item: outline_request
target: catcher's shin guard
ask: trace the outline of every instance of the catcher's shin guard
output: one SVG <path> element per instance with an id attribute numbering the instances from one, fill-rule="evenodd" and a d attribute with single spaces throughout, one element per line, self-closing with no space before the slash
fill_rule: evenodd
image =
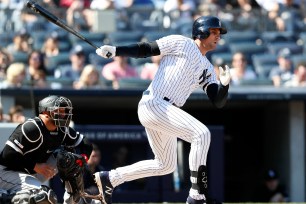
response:
<path id="1" fill-rule="evenodd" d="M 83 177 L 84 171 L 86 164 L 86 162 L 83 156 L 62 150 L 57 155 L 57 165 L 59 173 L 59 175 L 61 179 L 65 184 L 69 194 L 73 197 L 74 202 L 78 202 L 80 199 L 84 191 L 84 184 Z"/>

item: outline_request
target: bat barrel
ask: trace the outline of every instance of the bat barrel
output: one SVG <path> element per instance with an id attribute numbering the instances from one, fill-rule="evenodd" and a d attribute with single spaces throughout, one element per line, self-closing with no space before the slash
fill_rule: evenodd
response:
<path id="1" fill-rule="evenodd" d="M 67 25 L 57 17 L 36 3 L 30 0 L 29 0 L 26 2 L 26 6 L 35 12 L 41 15 L 47 19 L 48 20 L 62 28 L 76 36 L 83 40 L 96 49 L 99 47 L 95 45 L 94 44 L 84 37 L 78 32 L 76 31 L 72 28 Z"/>

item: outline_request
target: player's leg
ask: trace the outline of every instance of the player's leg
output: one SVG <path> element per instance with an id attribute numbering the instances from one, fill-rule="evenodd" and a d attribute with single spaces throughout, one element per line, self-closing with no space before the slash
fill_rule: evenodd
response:
<path id="1" fill-rule="evenodd" d="M 156 129 L 160 129 L 163 133 L 177 137 L 178 137 L 190 143 L 191 143 L 191 147 L 189 157 L 189 165 L 191 173 L 191 177 L 192 187 L 190 191 L 190 195 L 192 199 L 200 200 L 204 200 L 207 193 L 207 171 L 206 169 L 207 155 L 210 145 L 211 136 L 209 129 L 205 125 L 195 118 L 186 112 L 182 110 L 171 105 L 163 100 L 157 101 L 152 101 L 145 103 L 140 110 L 141 112 L 139 116 L 141 123 L 147 128 Z M 205 185 L 200 182 L 205 180 Z"/>
<path id="2" fill-rule="evenodd" d="M 95 173 L 95 176 L 99 191 L 102 196 L 103 203 L 110 204 L 112 199 L 112 192 L 115 187 L 125 182 L 126 182 L 146 177 L 156 176 L 168 174 L 174 171 L 176 167 L 177 161 L 177 138 L 172 136 L 166 135 L 160 132 L 154 130 L 150 130 L 146 129 L 147 134 L 150 145 L 154 154 L 154 159 L 140 161 L 136 163 L 122 167 L 117 168 L 108 172 L 99 172 Z"/>
<path id="3" fill-rule="evenodd" d="M 31 175 L 23 173 L 12 171 L 5 170 L 5 167 L 0 165 L 0 178 L 1 180 L 0 184 L 0 188 L 7 190 L 9 194 L 12 199 L 11 203 L 15 204 L 20 203 L 29 202 L 30 200 L 34 203 L 48 203 L 48 202 L 54 204 L 57 202 L 57 198 L 54 192 L 50 188 L 41 185 L 43 184 L 35 177 Z"/>
<path id="4" fill-rule="evenodd" d="M 171 136 L 164 134 L 164 133 L 149 129 L 145 129 L 147 134 L 150 146 L 154 154 L 154 159 L 141 161 L 128 166 L 118 168 L 114 170 L 110 171 L 110 180 L 114 187 L 119 185 L 122 183 L 133 180 L 146 177 L 163 175 L 171 173 L 175 170 L 177 162 L 177 141 L 176 137 Z"/>
<path id="5" fill-rule="evenodd" d="M 30 190 L 34 188 L 40 188 L 41 182 L 35 177 L 28 174 L 17 172 L 4 169 L 7 167 L 5 167 L 0 165 L 0 178 L 1 182 L 0 183 L 0 187 L 1 189 L 10 190 L 12 193 L 23 190 Z"/>

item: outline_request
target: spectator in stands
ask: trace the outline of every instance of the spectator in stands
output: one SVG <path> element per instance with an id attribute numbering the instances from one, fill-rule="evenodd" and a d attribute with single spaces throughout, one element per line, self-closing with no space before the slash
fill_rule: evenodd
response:
<path id="1" fill-rule="evenodd" d="M 223 8 L 221 4 L 218 0 L 199 0 L 199 4 L 198 8 L 201 14 L 199 15 L 213 15 L 217 16 L 222 10 Z"/>
<path id="2" fill-rule="evenodd" d="M 180 11 L 182 16 L 192 16 L 192 14 L 196 9 L 196 5 L 195 1 L 191 0 L 166 0 L 164 4 L 164 6 L 163 10 L 167 13 L 171 12 L 172 11 L 176 11 L 174 10 Z"/>
<path id="3" fill-rule="evenodd" d="M 26 30 L 22 29 L 22 30 L 15 34 L 15 35 L 13 38 L 13 42 L 7 46 L 7 51 L 11 54 L 13 55 L 16 52 L 30 53 L 30 52 L 32 48 L 30 44 L 30 36 L 27 32 Z"/>
<path id="4" fill-rule="evenodd" d="M 5 49 L 1 48 L 0 51 L 0 81 L 4 80 L 8 66 L 12 63 L 12 57 Z"/>
<path id="5" fill-rule="evenodd" d="M 8 67 L 7 72 L 6 79 L 0 84 L 0 88 L 4 89 L 5 88 L 18 88 L 22 87 L 24 81 L 26 77 L 26 65 L 22 63 L 13 63 Z"/>
<path id="6" fill-rule="evenodd" d="M 79 78 L 86 64 L 86 56 L 82 46 L 81 45 L 77 45 L 73 47 L 70 52 L 70 58 L 71 64 L 69 65 L 63 66 L 59 66 L 59 67 L 55 69 L 54 74 L 55 78 L 68 78 L 74 81 L 77 81 Z"/>
<path id="7" fill-rule="evenodd" d="M 59 2 L 59 6 L 61 7 L 68 8 L 73 4 L 75 0 L 58 0 Z M 81 6 L 84 8 L 89 8 L 91 1 L 92 0 L 84 0 L 80 1 L 82 4 Z"/>
<path id="8" fill-rule="evenodd" d="M 264 4 L 258 0 L 261 5 L 265 8 L 268 8 L 268 18 L 266 19 L 268 24 L 267 29 L 271 30 L 284 31 L 290 31 L 295 32 L 301 30 L 302 30 L 305 25 L 303 22 L 303 17 L 301 14 L 303 5 L 292 0 L 288 0 L 274 1 L 273 3 L 269 1 L 265 1 L 265 4 L 271 4 L 267 6 L 262 5 Z"/>
<path id="9" fill-rule="evenodd" d="M 67 24 L 76 30 L 81 31 L 88 31 L 91 29 L 91 25 L 90 20 L 92 17 L 90 16 L 91 12 L 88 9 L 90 5 L 90 1 L 86 0 L 70 0 L 69 3 L 70 3 L 66 11 L 66 20 Z"/>
<path id="10" fill-rule="evenodd" d="M 289 198 L 287 192 L 285 191 L 285 187 L 280 184 L 279 177 L 276 171 L 272 169 L 270 169 L 265 172 L 264 177 L 259 186 L 255 190 L 254 197 L 252 201 L 255 202 L 278 202 L 276 203 L 283 202 L 288 202 Z"/>
<path id="11" fill-rule="evenodd" d="M 100 74 L 99 72 L 94 65 L 90 64 L 89 64 L 85 66 L 80 76 L 79 80 L 75 81 L 73 84 L 73 88 L 76 89 L 99 89 L 104 88 L 103 84 L 101 82 L 100 78 Z"/>
<path id="12" fill-rule="evenodd" d="M 41 52 L 47 57 L 51 57 L 56 56 L 58 55 L 60 51 L 59 47 L 58 36 L 54 34 L 50 34 L 45 40 L 42 47 Z"/>
<path id="13" fill-rule="evenodd" d="M 11 107 L 9 111 L 9 122 L 14 123 L 23 123 L 26 119 L 25 115 L 24 114 L 24 110 L 23 106 L 19 105 L 15 105 L 11 106 Z"/>
<path id="14" fill-rule="evenodd" d="M 128 58 L 126 57 L 121 56 L 117 56 L 113 58 L 115 60 L 114 61 L 107 64 L 103 67 L 102 72 L 102 76 L 108 80 L 114 81 L 113 82 L 113 87 L 114 89 L 118 89 L 119 88 L 119 84 L 118 81 L 122 78 L 139 77 L 137 72 L 135 68 L 131 66 L 128 62 Z"/>
<path id="15" fill-rule="evenodd" d="M 291 79 L 293 76 L 293 69 L 292 60 L 290 59 L 291 55 L 291 53 L 289 49 L 288 48 L 284 48 L 279 51 L 277 60 L 279 65 L 271 70 L 269 74 L 269 77 L 272 79 L 274 86 L 278 86 L 277 87 L 285 83 L 286 81 L 291 80 Z"/>
<path id="16" fill-rule="evenodd" d="M 291 80 L 285 82 L 284 85 L 284 86 L 291 87 L 305 87 L 306 85 L 306 61 L 302 61 L 304 62 L 299 62 L 294 71 L 294 74 Z"/>
<path id="17" fill-rule="evenodd" d="M 242 52 L 237 52 L 233 54 L 232 61 L 232 68 L 230 69 L 231 77 L 232 75 L 232 79 L 231 81 L 232 85 L 239 85 L 242 80 L 253 80 L 257 78 L 256 74 L 252 69 L 248 68 L 248 65 L 246 57 Z"/>
<path id="18" fill-rule="evenodd" d="M 155 74 L 157 71 L 160 63 L 161 57 L 160 55 L 156 55 L 158 56 L 153 56 L 151 57 L 152 63 L 145 63 L 142 69 L 141 68 L 140 78 L 143 79 L 148 80 L 152 80 L 154 78 Z"/>
<path id="19" fill-rule="evenodd" d="M 106 10 L 107 9 L 114 9 L 119 10 L 128 8 L 132 6 L 133 2 L 133 0 L 124 0 L 126 1 L 118 0 L 92 0 L 90 7 L 92 9 Z"/>
<path id="20" fill-rule="evenodd" d="M 168 29 L 169 28 L 179 30 L 180 33 L 188 33 L 188 31 L 182 30 L 184 31 L 180 30 L 185 28 L 185 26 L 191 23 L 192 26 L 193 20 L 193 14 L 195 13 L 196 9 L 196 4 L 194 0 L 166 0 L 163 6 L 163 10 L 165 13 L 163 20 L 163 24 L 164 28 Z"/>
<path id="21" fill-rule="evenodd" d="M 91 195 L 95 195 L 99 194 L 99 191 L 95 182 L 92 175 L 96 172 L 99 171 L 103 171 L 105 167 L 101 166 L 101 152 L 98 146 L 96 146 L 98 145 L 93 143 L 92 146 L 93 148 L 91 154 L 87 163 L 88 169 L 88 171 L 85 171 L 84 176 L 84 186 L 85 192 L 89 193 Z"/>
<path id="22" fill-rule="evenodd" d="M 119 167 L 127 165 L 130 162 L 128 161 L 129 155 L 129 148 L 125 145 L 123 145 L 119 147 L 117 151 L 115 151 L 112 155 L 112 168 L 115 169 Z"/>
<path id="23" fill-rule="evenodd" d="M 47 75 L 47 70 L 45 64 L 45 58 L 43 54 L 43 53 L 38 50 L 34 50 L 29 54 L 27 68 L 26 72 L 27 70 L 26 76 L 27 80 L 34 80 L 34 78 L 38 78 L 36 77 L 40 75 L 40 73 L 37 74 L 37 72 L 41 72 L 41 71 L 44 72 L 45 75 Z"/>
<path id="24" fill-rule="evenodd" d="M 52 87 L 48 84 L 46 74 L 43 70 L 38 70 L 33 74 L 31 84 L 34 88 L 50 88 Z"/>

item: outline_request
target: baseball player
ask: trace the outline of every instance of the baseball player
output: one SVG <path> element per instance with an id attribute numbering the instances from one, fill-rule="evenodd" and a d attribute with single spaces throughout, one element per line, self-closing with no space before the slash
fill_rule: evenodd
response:
<path id="1" fill-rule="evenodd" d="M 115 187 L 125 182 L 145 177 L 155 176 L 168 174 L 173 172 L 177 166 L 177 137 L 192 144 L 189 156 L 190 180 L 192 184 L 187 201 L 188 204 L 201 204 L 210 201 L 208 194 L 207 171 L 207 154 L 209 149 L 211 137 L 209 129 L 198 120 L 183 110 L 181 108 L 193 91 L 199 88 L 203 89 L 208 96 L 210 100 L 218 109 L 225 105 L 228 93 L 230 79 L 229 66 L 219 67 L 220 73 L 220 81 L 218 81 L 213 65 L 209 62 L 205 55 L 207 52 L 215 49 L 220 39 L 221 34 L 226 34 L 227 30 L 221 26 L 221 22 L 217 17 L 211 16 L 201 16 L 193 22 L 192 39 L 181 35 L 172 35 L 164 37 L 153 42 L 142 42 L 126 46 L 113 46 L 105 45 L 96 50 L 97 54 L 105 58 L 110 58 L 116 56 L 126 56 L 138 58 L 158 55 L 162 56 L 159 67 L 155 76 L 148 88 L 144 92 L 138 106 L 138 116 L 141 123 L 145 128 L 150 145 L 155 156 L 152 160 L 141 161 L 134 164 L 109 171 L 96 172 L 94 175 L 102 197 L 102 201 L 106 204 L 112 203 L 112 192 Z"/>
<path id="2" fill-rule="evenodd" d="M 15 204 L 19 203 L 44 204 L 50 203 L 57 204 L 57 199 L 55 193 L 48 187 L 41 184 L 47 181 L 57 174 L 58 170 L 57 162 L 54 156 L 54 152 L 61 146 L 68 148 L 78 149 L 82 153 L 90 156 L 92 148 L 83 135 L 73 129 L 69 125 L 72 118 L 72 102 L 67 98 L 62 96 L 52 95 L 42 99 L 39 103 L 39 116 L 28 119 L 23 123 L 18 125 L 6 142 L 5 146 L 0 155 L 0 189 L 7 191 L 9 195 L 14 195 L 10 203 Z M 72 184 L 66 181 L 66 194 L 65 203 L 77 203 L 80 199 L 79 195 L 68 196 L 73 193 Z M 8 203 L 8 201 L 3 201 L 2 203 Z"/>

